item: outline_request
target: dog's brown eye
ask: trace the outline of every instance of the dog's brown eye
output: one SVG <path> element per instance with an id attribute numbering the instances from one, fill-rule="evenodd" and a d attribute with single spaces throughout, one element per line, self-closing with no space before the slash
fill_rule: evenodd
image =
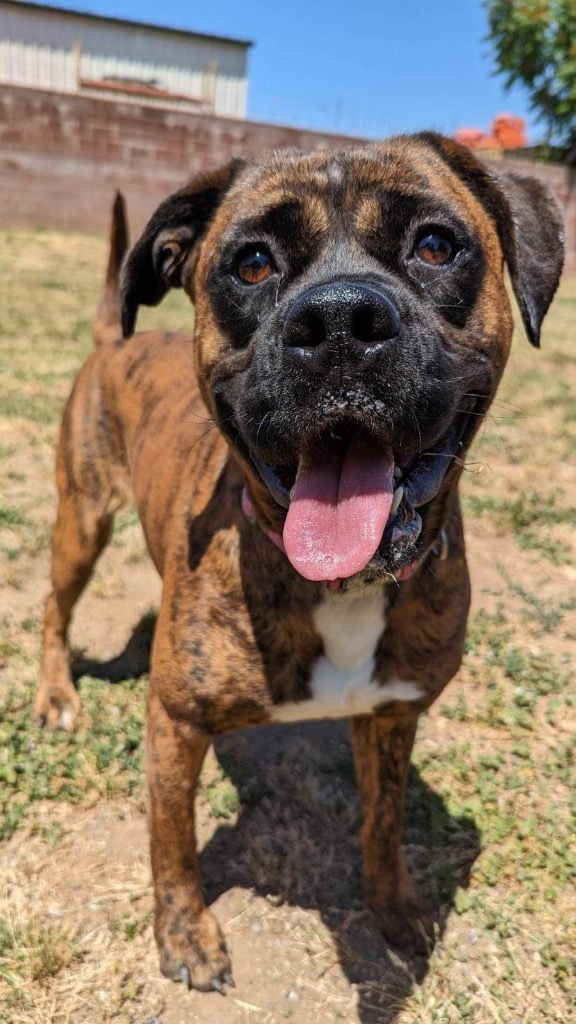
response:
<path id="1" fill-rule="evenodd" d="M 239 261 L 237 267 L 237 274 L 241 281 L 246 284 L 258 284 L 266 280 L 274 271 L 274 267 L 270 258 L 265 252 L 255 248 L 246 253 Z"/>
<path id="2" fill-rule="evenodd" d="M 454 250 L 452 243 L 446 238 L 439 235 L 431 234 L 422 238 L 416 245 L 414 252 L 417 258 L 426 263 L 436 266 L 445 264 L 451 260 Z"/>

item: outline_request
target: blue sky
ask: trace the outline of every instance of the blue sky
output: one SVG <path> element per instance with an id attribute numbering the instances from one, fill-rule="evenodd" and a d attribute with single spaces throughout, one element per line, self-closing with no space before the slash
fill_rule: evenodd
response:
<path id="1" fill-rule="evenodd" d="M 373 137 L 431 127 L 451 134 L 461 125 L 487 128 L 496 113 L 507 112 L 526 117 L 532 142 L 538 138 L 538 130 L 529 115 L 527 97 L 520 89 L 505 94 L 501 78 L 494 76 L 489 44 L 485 41 L 486 21 L 481 0 L 282 0 L 206 0 L 202 3 L 167 0 L 162 4 L 146 0 L 56 0 L 57 6 L 253 40 L 249 66 L 249 114 L 250 118 Z"/>

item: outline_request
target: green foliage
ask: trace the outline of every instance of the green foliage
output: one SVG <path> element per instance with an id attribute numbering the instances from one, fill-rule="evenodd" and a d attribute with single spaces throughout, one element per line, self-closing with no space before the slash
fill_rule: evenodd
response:
<path id="1" fill-rule="evenodd" d="M 28 818 L 35 802 L 57 800 L 85 806 L 100 797 L 128 797 L 141 792 L 141 744 L 144 709 L 142 686 L 138 681 L 124 681 L 121 688 L 100 680 L 92 680 L 82 690 L 84 720 L 80 728 L 72 735 L 62 732 L 49 733 L 33 729 L 31 722 L 33 703 L 32 687 L 23 685 L 0 690 L 0 840 L 7 839 Z M 49 844 L 58 844 L 58 830 L 44 837 Z"/>
<path id="2" fill-rule="evenodd" d="M 549 140 L 568 148 L 570 161 L 576 163 L 576 0 L 485 0 L 489 26 L 489 39 L 494 47 L 498 71 L 505 76 L 507 89 L 516 84 L 525 86 L 530 94 L 532 108 L 546 125 Z"/>
<path id="3" fill-rule="evenodd" d="M 551 562 L 556 565 L 568 563 L 572 560 L 570 549 L 565 543 L 550 536 L 550 528 L 560 525 L 573 523 L 576 517 L 576 508 L 557 506 L 557 493 L 553 491 L 543 492 L 520 490 L 514 498 L 502 498 L 491 495 L 466 495 L 463 503 L 467 512 L 474 516 L 481 516 L 486 512 L 504 532 L 511 531 L 521 549 L 535 549 Z"/>

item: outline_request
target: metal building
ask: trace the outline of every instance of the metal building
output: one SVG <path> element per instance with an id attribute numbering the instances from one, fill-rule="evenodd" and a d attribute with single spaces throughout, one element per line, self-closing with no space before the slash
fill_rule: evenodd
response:
<path id="1" fill-rule="evenodd" d="M 228 117 L 245 118 L 247 103 L 247 53 L 250 42 L 162 27 L 121 19 L 72 11 L 48 5 L 7 0 L 0 0 L 0 83 L 55 92 L 81 94 L 178 109 L 199 111 Z"/>

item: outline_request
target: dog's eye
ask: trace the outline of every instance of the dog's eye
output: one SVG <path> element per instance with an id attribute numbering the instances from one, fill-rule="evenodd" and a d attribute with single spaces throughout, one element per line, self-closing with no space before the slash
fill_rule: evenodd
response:
<path id="1" fill-rule="evenodd" d="M 434 234 L 429 234 L 419 240 L 416 245 L 414 251 L 414 255 L 420 260 L 430 265 L 437 266 L 443 265 L 447 263 L 453 258 L 454 252 L 454 245 L 445 237 Z"/>
<path id="2" fill-rule="evenodd" d="M 237 275 L 244 284 L 252 285 L 262 283 L 275 272 L 275 268 L 270 257 L 265 252 L 258 248 L 254 248 L 245 253 L 240 259 L 237 264 L 236 271 Z"/>

